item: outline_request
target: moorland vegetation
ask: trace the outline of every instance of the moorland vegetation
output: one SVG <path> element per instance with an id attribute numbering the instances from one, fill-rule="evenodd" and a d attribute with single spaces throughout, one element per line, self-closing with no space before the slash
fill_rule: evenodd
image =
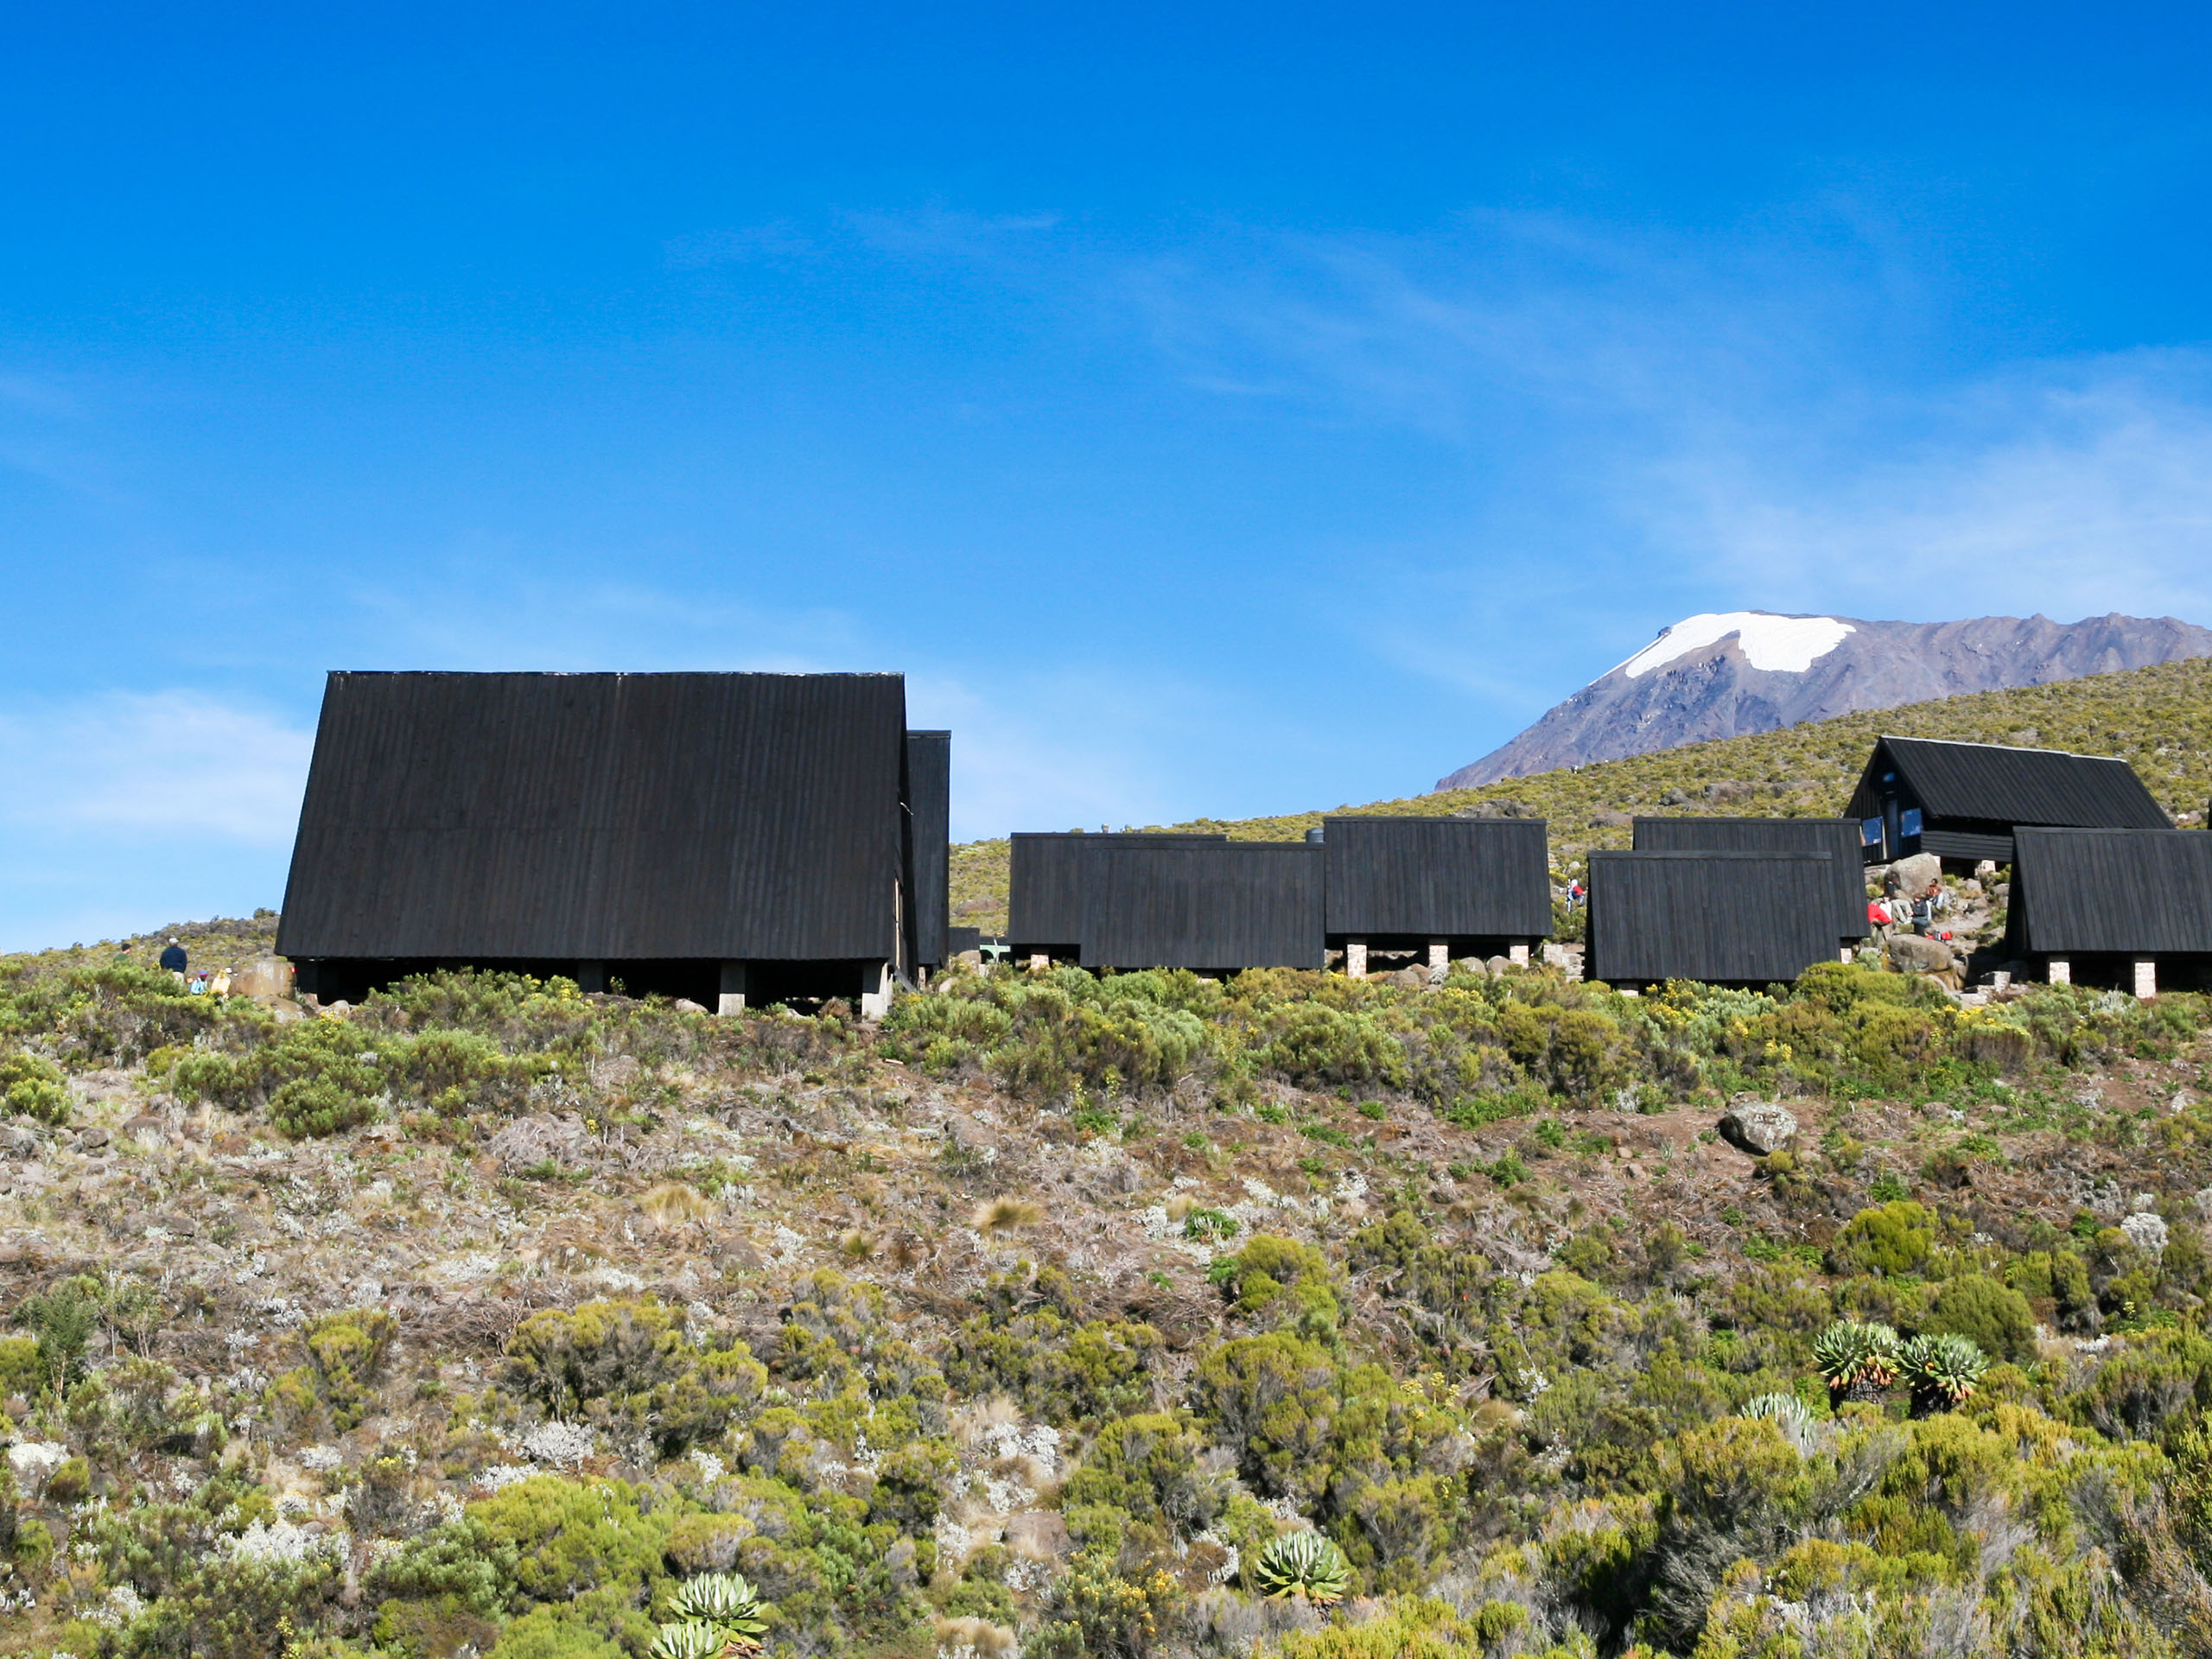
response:
<path id="1" fill-rule="evenodd" d="M 841 1007 L 727 1019 L 506 976 L 448 975 L 408 982 L 338 1018 L 191 995 L 108 950 L 0 965 L 6 1413 L 0 1651 L 114 1656 L 826 1654 L 1434 1656 L 2187 1655 L 2212 1645 L 2212 1268 L 2198 1193 L 2212 1186 L 2211 1007 L 2047 986 L 1968 1008 L 1926 980 L 1834 963 L 1760 993 L 1679 984 L 1637 999 L 1546 972 L 1459 973 L 1428 991 L 1300 973 L 954 973 L 869 1027 Z M 1723 1106 L 1746 1092 L 1785 1103 L 1802 1126 L 1794 1145 L 1752 1159 L 1713 1133 Z"/>

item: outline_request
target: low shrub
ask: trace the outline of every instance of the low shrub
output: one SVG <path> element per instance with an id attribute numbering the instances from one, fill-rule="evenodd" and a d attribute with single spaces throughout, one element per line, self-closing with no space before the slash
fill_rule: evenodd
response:
<path id="1" fill-rule="evenodd" d="M 11 1115 L 29 1117 L 52 1126 L 67 1122 L 70 1102 L 60 1068 L 37 1056 L 21 1051 L 0 1056 L 0 1106 Z"/>

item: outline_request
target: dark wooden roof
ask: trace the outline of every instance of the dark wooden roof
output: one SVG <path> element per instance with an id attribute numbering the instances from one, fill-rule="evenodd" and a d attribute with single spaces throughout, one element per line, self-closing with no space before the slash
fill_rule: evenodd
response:
<path id="1" fill-rule="evenodd" d="M 328 677 L 277 946 L 293 958 L 881 959 L 895 955 L 894 887 L 902 863 L 901 777 L 906 752 L 903 678 L 898 675 L 336 673 Z"/>
<path id="2" fill-rule="evenodd" d="M 1857 819 L 1718 817 L 1639 816 L 1633 820 L 1633 845 L 1636 851 L 1827 852 L 1833 857 L 1835 925 L 1839 938 L 1863 938 L 1870 933 L 1861 850 L 1861 826 Z"/>
<path id="3" fill-rule="evenodd" d="M 1319 969 L 1325 965 L 1323 847 L 1307 842 L 1264 842 L 1175 837 L 1099 836 L 1087 877 L 1086 922 L 1080 942 L 1082 963 L 1090 968 L 1174 967 L 1220 970 L 1274 966 Z"/>
<path id="4" fill-rule="evenodd" d="M 2018 831 L 2007 931 L 2016 948 L 2037 955 L 2212 953 L 2212 833 L 2198 830 L 2024 829 Z"/>
<path id="5" fill-rule="evenodd" d="M 1332 935 L 1368 936 L 1548 938 L 1553 928 L 1546 826 L 1541 820 L 1480 820 L 1426 817 L 1336 817 L 1325 819 L 1327 931 Z"/>
<path id="6" fill-rule="evenodd" d="M 1103 847 L 1226 842 L 1225 835 L 1142 834 L 1097 835 L 1077 832 L 1016 832 L 1010 836 L 1007 938 L 1023 948 L 1076 948 L 1084 936 L 1090 858 Z"/>
<path id="7" fill-rule="evenodd" d="M 1592 852 L 1586 976 L 1593 980 L 1630 984 L 1677 978 L 1722 982 L 1764 983 L 1789 981 L 1817 962 L 1836 959 L 1840 941 L 1835 931 L 1834 857 L 1826 852 Z"/>
<path id="8" fill-rule="evenodd" d="M 1992 824 L 2164 829 L 2171 823 L 2125 760 L 2052 751 L 1884 735 L 1878 741 L 1848 809 L 1851 816 L 1866 819 L 1881 812 L 1883 773 L 1894 770 L 1903 787 L 1902 795 L 1931 820 L 1972 821 Z"/>
<path id="9" fill-rule="evenodd" d="M 908 925 L 912 963 L 934 967 L 949 960 L 949 817 L 950 787 L 950 732 L 943 730 L 918 730 L 906 733 L 906 800 Z"/>

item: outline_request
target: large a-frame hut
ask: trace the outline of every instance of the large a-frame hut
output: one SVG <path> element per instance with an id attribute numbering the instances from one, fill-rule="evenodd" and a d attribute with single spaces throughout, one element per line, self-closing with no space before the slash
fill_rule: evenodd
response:
<path id="1" fill-rule="evenodd" d="M 572 975 L 586 989 L 664 990 L 726 1011 L 791 997 L 856 996 L 870 1012 L 887 1007 L 893 977 L 943 960 L 946 931 L 949 734 L 906 730 L 903 677 L 895 674 L 334 672 L 328 677 L 277 942 L 307 993 L 349 999 L 406 974 L 448 965 Z"/>

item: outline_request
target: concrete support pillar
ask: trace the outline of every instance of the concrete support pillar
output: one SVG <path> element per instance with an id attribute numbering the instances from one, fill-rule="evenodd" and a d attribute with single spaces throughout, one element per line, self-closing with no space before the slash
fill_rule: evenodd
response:
<path id="1" fill-rule="evenodd" d="M 1510 965 L 1525 968 L 1530 964 L 1530 947 L 1526 940 L 1508 943 L 1507 958 Z"/>
<path id="2" fill-rule="evenodd" d="M 2133 963 L 2133 994 L 2138 999 L 2149 1000 L 2157 996 L 2155 961 L 2151 959 L 2138 959 Z"/>
<path id="3" fill-rule="evenodd" d="M 1344 971 L 1347 976 L 1353 979 L 1361 979 L 1366 977 L 1368 963 L 1368 946 L 1365 938 L 1346 940 L 1344 950 Z"/>
<path id="4" fill-rule="evenodd" d="M 747 981 L 746 964 L 741 961 L 725 961 L 721 964 L 717 1014 L 730 1016 L 741 1014 L 747 1007 Z"/>
<path id="5" fill-rule="evenodd" d="M 1050 957 L 1048 954 L 1040 952 L 1031 955 L 1028 959 L 1028 967 L 1033 971 L 1041 972 L 1050 967 Z"/>
<path id="6" fill-rule="evenodd" d="M 864 1020 L 880 1020 L 889 1012 L 893 984 L 893 969 L 889 963 L 867 965 L 863 969 L 861 994 L 860 999 L 860 1016 Z"/>
<path id="7" fill-rule="evenodd" d="M 586 993 L 604 993 L 607 988 L 607 976 L 604 961 L 579 961 L 575 963 L 575 978 L 580 990 Z"/>
<path id="8" fill-rule="evenodd" d="M 2055 985 L 2070 985 L 2070 962 L 2063 958 L 2051 958 L 2047 964 L 2047 979 L 2049 983 Z"/>
<path id="9" fill-rule="evenodd" d="M 1839 961 L 1845 964 L 1852 963 L 1855 959 L 1855 954 L 1853 948 L 1847 945 L 1840 948 Z"/>
<path id="10" fill-rule="evenodd" d="M 1432 981 L 1440 982 L 1449 970 L 1448 941 L 1432 940 L 1427 943 L 1427 969 Z"/>

